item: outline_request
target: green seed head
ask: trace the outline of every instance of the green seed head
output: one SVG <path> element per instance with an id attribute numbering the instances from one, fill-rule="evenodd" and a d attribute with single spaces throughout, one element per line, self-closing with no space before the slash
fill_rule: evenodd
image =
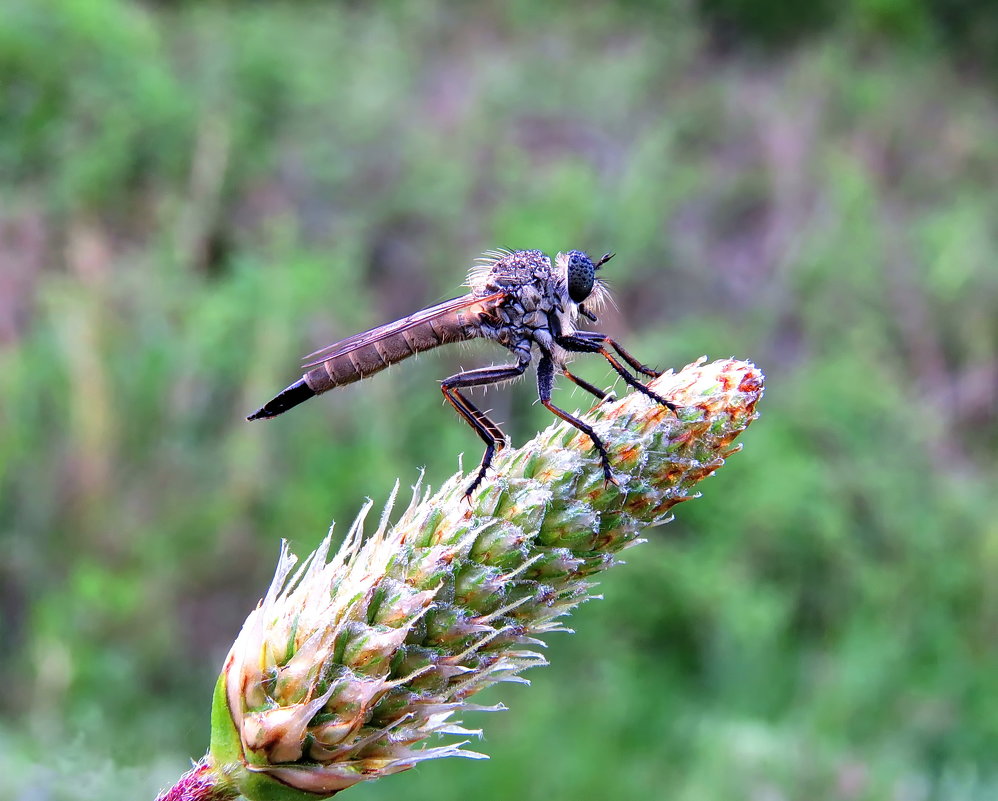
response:
<path id="1" fill-rule="evenodd" d="M 253 801 L 326 797 L 361 781 L 409 769 L 420 761 L 447 756 L 481 756 L 463 748 L 467 740 L 428 748 L 430 735 L 474 735 L 456 720 L 463 712 L 482 710 L 467 699 L 496 682 L 517 680 L 524 669 L 546 663 L 534 648 L 547 633 L 565 630 L 560 620 L 578 604 L 592 597 L 593 576 L 615 563 L 617 552 L 638 542 L 641 529 L 668 520 L 672 506 L 696 496 L 695 486 L 737 449 L 732 441 L 753 420 L 764 377 L 752 364 L 730 360 L 705 364 L 703 359 L 678 373 L 659 376 L 649 386 L 679 407 L 678 415 L 638 393 L 599 407 L 584 417 L 607 444 L 618 484 L 606 483 L 590 439 L 566 424 L 553 425 L 519 450 L 504 451 L 495 461 L 495 476 L 468 501 L 462 496 L 468 478 L 455 475 L 433 496 L 416 485 L 411 502 L 395 523 L 390 522 L 394 493 L 373 534 L 362 535 L 369 502 L 335 554 L 330 557 L 330 536 L 298 566 L 285 544 L 271 588 L 245 623 L 224 664 L 215 696 L 212 745 L 204 764 Z"/>

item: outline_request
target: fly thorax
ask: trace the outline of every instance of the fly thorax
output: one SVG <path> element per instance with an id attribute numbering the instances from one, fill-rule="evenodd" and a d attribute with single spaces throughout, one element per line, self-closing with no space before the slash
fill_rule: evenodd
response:
<path id="1" fill-rule="evenodd" d="M 497 251 L 486 255 L 481 266 L 469 275 L 469 285 L 478 293 L 502 292 L 505 296 L 492 317 L 481 329 L 481 334 L 508 347 L 514 347 L 526 341 L 533 341 L 544 347 L 550 347 L 554 337 L 565 329 L 575 330 L 568 318 L 567 311 L 572 302 L 568 299 L 563 270 L 554 268 L 550 259 L 540 251 Z M 562 324 L 562 317 L 567 324 Z"/>
<path id="2" fill-rule="evenodd" d="M 522 321 L 524 326 L 532 330 L 548 326 L 548 318 L 546 314 L 538 309 L 530 312 L 525 313 Z"/>

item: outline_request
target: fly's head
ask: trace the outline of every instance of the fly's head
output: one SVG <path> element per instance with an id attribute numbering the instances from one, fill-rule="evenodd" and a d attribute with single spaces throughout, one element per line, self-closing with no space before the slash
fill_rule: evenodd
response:
<path id="1" fill-rule="evenodd" d="M 609 296 L 605 284 L 597 276 L 597 271 L 615 255 L 608 252 L 595 263 L 584 251 L 572 250 L 565 253 L 559 253 L 556 259 L 556 266 L 564 274 L 566 288 L 569 298 L 577 307 L 580 313 L 595 322 L 596 318 L 589 307 L 601 308 Z"/>

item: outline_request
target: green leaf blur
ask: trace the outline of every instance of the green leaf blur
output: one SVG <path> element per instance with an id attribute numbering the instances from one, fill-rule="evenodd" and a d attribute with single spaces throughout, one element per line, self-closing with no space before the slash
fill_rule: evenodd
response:
<path id="1" fill-rule="evenodd" d="M 349 792 L 358 798 L 475 799 L 989 799 L 998 796 L 998 459 L 998 109 L 994 81 L 998 18 L 990 5 L 922 0 L 855 0 L 791 14 L 787 4 L 723 0 L 702 3 L 300 3 L 8 0 L 0 18 L 0 627 L 5 690 L 0 696 L 0 799 L 149 799 L 207 747 L 211 691 L 227 647 L 268 583 L 282 536 L 303 553 L 318 544 L 331 518 L 347 525 L 367 495 L 382 502 L 396 477 L 413 484 L 422 466 L 431 485 L 481 458 L 480 441 L 442 402 L 436 380 L 504 355 L 485 344 L 432 352 L 262 424 L 242 418 L 298 376 L 298 355 L 459 292 L 468 266 L 484 248 L 617 251 L 605 270 L 618 304 L 599 323 L 646 361 L 678 367 L 704 354 L 750 358 L 767 372 L 766 401 L 739 457 L 601 583 L 606 600 L 582 607 L 531 683 L 488 693 L 511 710 L 465 722 L 484 729 L 489 763 L 441 762 Z M 519 443 L 550 422 L 528 379 L 484 399 Z M 580 359 L 578 373 L 601 386 L 613 383 L 603 363 Z M 586 407 L 589 399 L 561 385 L 561 406 Z"/>

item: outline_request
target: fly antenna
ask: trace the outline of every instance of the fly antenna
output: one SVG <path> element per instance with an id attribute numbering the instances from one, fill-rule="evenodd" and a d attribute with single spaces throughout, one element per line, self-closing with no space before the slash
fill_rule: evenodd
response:
<path id="1" fill-rule="evenodd" d="M 598 269 L 604 264 L 614 257 L 616 254 L 612 252 L 605 253 L 595 264 L 593 268 Z"/>

